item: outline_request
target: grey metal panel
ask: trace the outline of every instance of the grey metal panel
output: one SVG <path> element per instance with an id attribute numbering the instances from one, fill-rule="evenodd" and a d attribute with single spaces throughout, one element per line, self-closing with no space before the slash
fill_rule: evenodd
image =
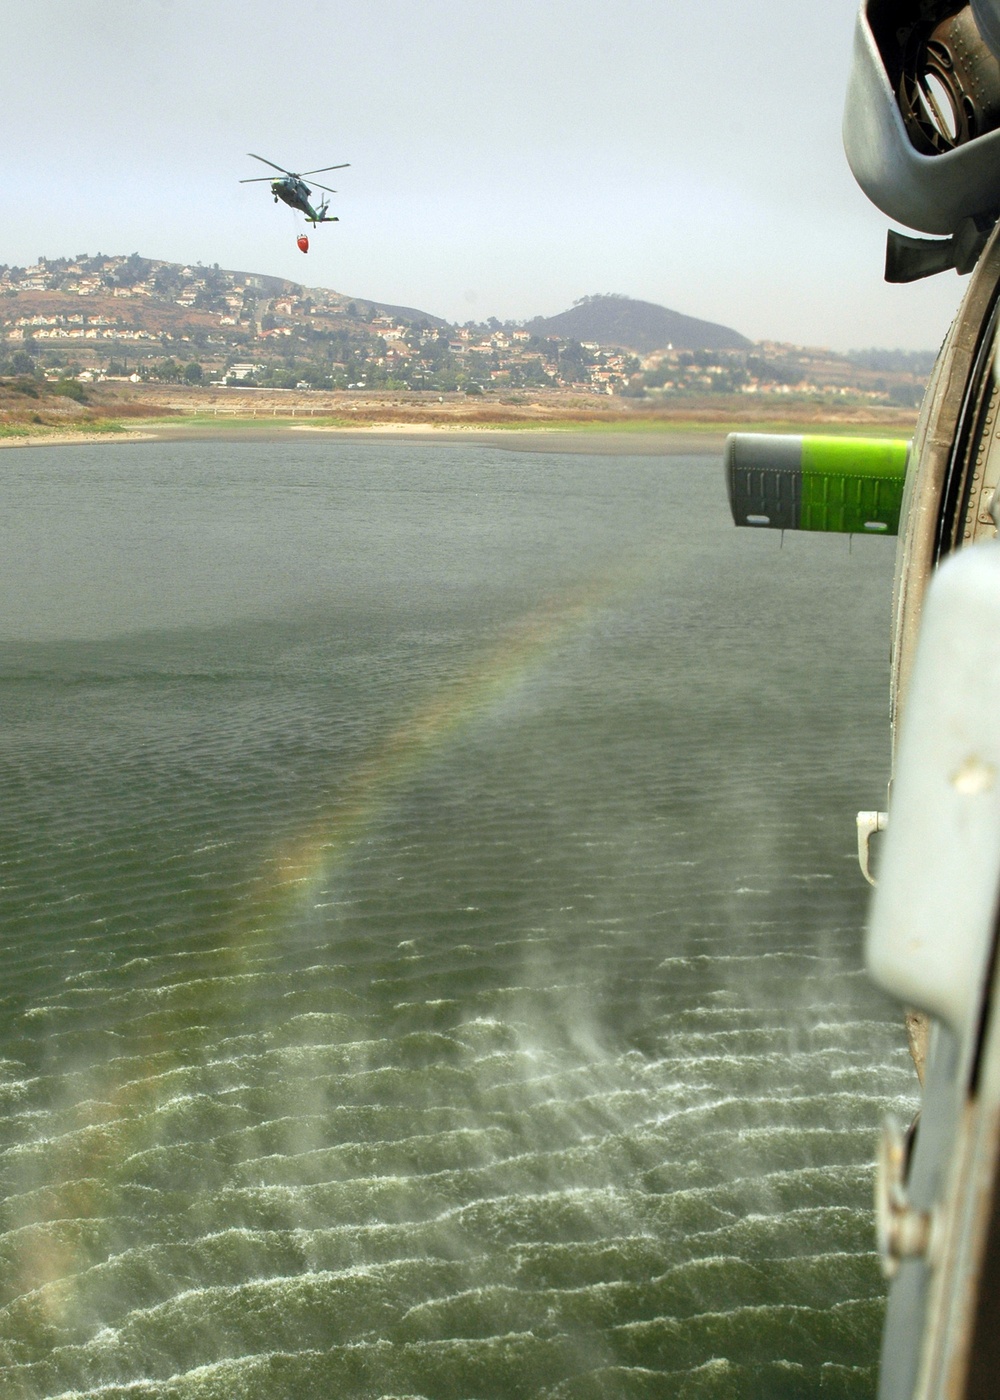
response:
<path id="1" fill-rule="evenodd" d="M 725 475 L 731 510 L 735 525 L 776 529 L 798 529 L 801 517 L 802 475 L 801 471 L 802 441 L 801 436 L 757 434 L 731 434 L 727 439 L 725 453 Z"/>
<path id="2" fill-rule="evenodd" d="M 882 987 L 905 1003 L 931 1013 L 934 1031 L 916 1144 L 904 1179 L 895 1183 L 882 1158 L 879 1200 L 894 1199 L 897 1220 L 926 1226 L 905 1238 L 882 1233 L 884 1258 L 902 1261 L 890 1294 L 882 1356 L 879 1400 L 994 1400 L 997 1376 L 984 1371 L 983 1348 L 992 1338 L 989 1288 L 997 1263 L 986 1256 L 1000 1149 L 1000 1020 L 994 1012 L 1000 991 L 996 953 L 997 906 L 1000 899 L 1000 737 L 996 724 L 996 698 L 1000 684 L 1000 544 L 990 542 L 959 549 L 938 568 L 928 590 L 895 766 L 890 817 L 868 929 L 866 952 L 869 970 Z"/>
<path id="3" fill-rule="evenodd" d="M 869 924 L 865 958 L 871 975 L 891 996 L 943 1020 L 958 1037 L 973 1035 L 977 1016 L 977 997 L 992 944 L 1000 895 L 1000 735 L 996 723 L 996 697 L 1000 691 L 1000 544 L 991 541 L 953 553 L 936 571 L 925 602 L 908 707 L 903 719 L 894 777 L 891 812 Z"/>
<path id="4" fill-rule="evenodd" d="M 964 218 L 995 211 L 1000 204 L 1000 128 L 947 152 L 931 156 L 920 154 L 910 142 L 867 17 L 867 0 L 862 1 L 856 25 L 852 68 L 848 86 L 843 129 L 844 145 L 850 167 L 863 191 L 882 212 L 909 227 L 928 234 L 951 235 Z M 989 0 L 991 11 L 997 0 Z"/>
<path id="5" fill-rule="evenodd" d="M 929 1060 L 923 1099 L 923 1107 L 907 1181 L 907 1193 L 914 1208 L 928 1210 L 938 1205 L 943 1191 L 961 1112 L 963 1086 L 957 1041 L 942 1027 L 938 1026 Z M 878 1400 L 914 1400 L 930 1324 L 927 1311 L 933 1271 L 927 1257 L 903 1259 L 891 1287 L 882 1342 Z"/>
<path id="6" fill-rule="evenodd" d="M 987 44 L 995 56 L 1000 57 L 1000 0 L 971 0 L 971 8 L 976 25 Z"/>

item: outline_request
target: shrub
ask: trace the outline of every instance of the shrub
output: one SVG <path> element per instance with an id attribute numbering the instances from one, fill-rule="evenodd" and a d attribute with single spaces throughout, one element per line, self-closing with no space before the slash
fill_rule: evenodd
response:
<path id="1" fill-rule="evenodd" d="M 52 394 L 66 397 L 80 403 L 86 402 L 86 398 L 83 387 L 76 379 L 64 379 L 57 382 L 52 388 Z"/>

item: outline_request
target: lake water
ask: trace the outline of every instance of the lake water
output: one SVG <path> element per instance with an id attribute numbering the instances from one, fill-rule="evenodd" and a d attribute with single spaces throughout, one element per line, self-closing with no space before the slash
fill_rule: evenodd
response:
<path id="1" fill-rule="evenodd" d="M 887 1108 L 905 1115 L 916 1090 L 896 1013 L 869 988 L 859 966 L 866 891 L 855 862 L 854 811 L 884 805 L 890 542 L 736 531 L 729 522 L 719 458 L 581 455 L 305 438 L 301 441 L 122 445 L 7 451 L 0 456 L 1 1173 L 0 1390 L 6 1400 L 348 1400 L 387 1396 L 447 1400 L 766 1400 L 873 1396 L 883 1298 L 870 1210 L 874 1132 Z"/>

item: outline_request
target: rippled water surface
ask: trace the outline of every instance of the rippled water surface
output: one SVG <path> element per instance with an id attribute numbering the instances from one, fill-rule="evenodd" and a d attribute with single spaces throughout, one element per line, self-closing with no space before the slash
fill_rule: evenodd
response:
<path id="1" fill-rule="evenodd" d="M 306 441 L 30 449 L 0 459 L 2 890 L 0 1393 L 8 1400 L 96 1396 L 138 1400 L 350 1400 L 363 1397 L 738 1400 L 872 1396 L 883 1300 L 869 1210 L 874 1127 L 915 1088 L 895 1018 L 858 971 L 865 892 L 854 859 L 853 813 L 884 798 L 890 543 L 738 532 L 729 525 L 718 459 L 556 455 L 475 447 Z"/>

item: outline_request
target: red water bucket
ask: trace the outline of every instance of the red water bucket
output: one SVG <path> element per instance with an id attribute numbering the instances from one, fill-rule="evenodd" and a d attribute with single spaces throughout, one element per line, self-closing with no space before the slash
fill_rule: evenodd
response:
<path id="1" fill-rule="evenodd" d="M 301 234 L 296 238 L 297 245 L 301 252 L 307 253 L 309 249 L 309 240 L 307 235 Z"/>

